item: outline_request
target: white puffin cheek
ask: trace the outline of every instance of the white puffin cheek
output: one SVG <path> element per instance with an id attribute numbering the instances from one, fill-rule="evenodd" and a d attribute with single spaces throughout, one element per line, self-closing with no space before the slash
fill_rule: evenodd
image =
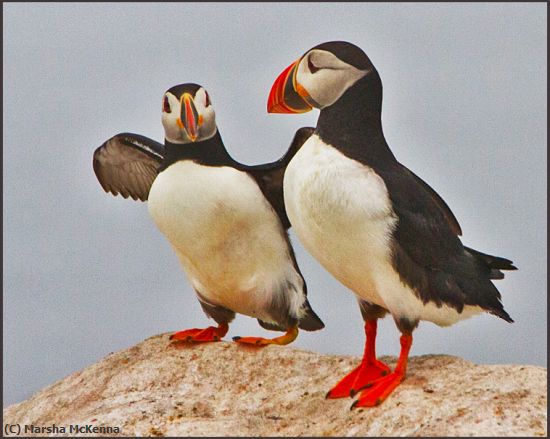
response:
<path id="1" fill-rule="evenodd" d="M 319 106 L 320 109 L 330 105 L 336 101 L 340 94 L 341 81 L 338 80 L 338 76 L 342 71 L 326 68 L 321 68 L 313 74 L 307 66 L 307 57 L 304 57 L 298 66 L 296 74 L 296 82 L 302 86 Z"/>
<path id="2" fill-rule="evenodd" d="M 217 129 L 216 127 L 215 114 L 213 110 L 211 104 L 209 107 L 200 109 L 200 111 L 197 107 L 197 111 L 202 115 L 202 123 L 200 127 L 199 126 L 201 140 L 205 140 L 211 138 L 215 134 Z"/>
<path id="3" fill-rule="evenodd" d="M 200 88 L 195 95 L 194 100 L 195 107 L 201 119 L 201 122 L 199 126 L 199 134 L 200 140 L 205 140 L 211 138 L 215 134 L 216 130 L 215 116 L 213 108 L 211 104 L 207 106 L 206 105 L 208 99 L 204 88 Z"/>
<path id="4" fill-rule="evenodd" d="M 340 82 L 335 74 L 338 71 L 327 69 L 321 69 L 314 74 L 310 73 L 304 75 L 304 83 L 298 81 L 308 92 L 313 100 L 319 104 L 321 109 L 332 104 L 336 101 L 339 96 L 339 89 L 341 86 Z"/>
<path id="5" fill-rule="evenodd" d="M 162 123 L 164 127 L 166 140 L 175 141 L 179 141 L 183 140 L 182 135 L 182 131 L 179 126 L 177 122 L 177 117 L 174 117 L 173 113 L 167 113 L 163 112 L 162 117 Z"/>
<path id="6" fill-rule="evenodd" d="M 332 105 L 356 82 L 367 73 L 351 67 L 343 70 L 339 69 L 323 69 L 316 73 L 320 75 L 316 85 L 324 84 L 321 88 L 319 85 L 315 91 L 318 95 L 324 107 Z M 313 99 L 316 98 L 312 95 Z"/>
<path id="7" fill-rule="evenodd" d="M 162 113 L 162 122 L 165 132 L 165 138 L 170 141 L 179 143 L 184 142 L 190 142 L 182 127 L 178 123 L 179 116 L 181 112 L 181 108 L 179 100 L 171 93 L 167 93 L 166 95 L 169 101 L 171 111 L 168 113 L 164 111 Z"/>
<path id="8" fill-rule="evenodd" d="M 307 56 L 302 58 L 296 70 L 296 83 L 306 90 L 309 95 L 313 98 L 315 102 L 319 104 L 321 108 L 325 105 L 319 99 L 320 94 L 318 90 L 320 86 L 315 76 L 319 73 L 318 71 L 315 75 L 311 73 L 307 67 Z"/>
<path id="9" fill-rule="evenodd" d="M 340 61 L 341 68 L 322 67 L 317 71 L 312 74 L 306 66 L 307 60 L 304 58 L 298 67 L 296 79 L 298 83 L 304 87 L 314 101 L 318 103 L 321 109 L 329 106 L 335 103 L 344 93 L 349 88 L 356 82 L 369 72 L 363 71 Z"/>

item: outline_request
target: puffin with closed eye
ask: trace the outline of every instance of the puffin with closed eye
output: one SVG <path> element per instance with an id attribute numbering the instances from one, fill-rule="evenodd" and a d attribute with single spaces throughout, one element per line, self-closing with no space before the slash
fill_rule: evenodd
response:
<path id="1" fill-rule="evenodd" d="M 164 145 L 142 136 L 128 133 L 119 134 L 108 140 L 95 151 L 93 165 L 97 178 L 105 191 L 148 202 L 148 210 L 156 225 L 173 247 L 205 313 L 216 321 L 217 326 L 189 329 L 174 333 L 170 340 L 188 342 L 208 342 L 221 340 L 228 330 L 228 325 L 238 313 L 257 318 L 261 326 L 269 330 L 286 331 L 284 335 L 270 339 L 259 337 L 233 337 L 236 342 L 260 346 L 291 343 L 297 336 L 299 328 L 309 331 L 321 330 L 325 325 L 311 308 L 306 296 L 306 283 L 299 270 L 287 232 L 290 225 L 283 205 L 282 180 L 286 165 L 313 129 L 304 127 L 298 131 L 287 153 L 277 162 L 249 167 L 233 160 L 225 148 L 216 124 L 215 115 L 208 93 L 201 85 L 187 83 L 172 87 L 164 94 L 162 104 L 162 121 L 165 132 Z"/>
<path id="2" fill-rule="evenodd" d="M 378 73 L 366 54 L 359 47 L 347 42 L 336 41 L 321 44 L 309 50 L 280 74 L 272 86 L 268 101 L 268 113 L 301 113 L 316 108 L 320 110 L 317 126 L 287 166 L 284 178 L 284 199 L 289 220 L 304 246 L 327 270 L 356 295 L 365 324 L 366 342 L 362 362 L 328 392 L 327 399 L 360 395 L 351 408 L 379 405 L 405 377 L 408 356 L 412 345 L 412 333 L 422 319 L 445 327 L 479 313 L 487 312 L 513 323 L 501 302 L 501 296 L 491 280 L 504 278 L 502 270 L 516 270 L 510 260 L 485 254 L 463 245 L 459 237 L 462 233 L 458 222 L 446 203 L 430 186 L 397 160 L 385 140 L 381 124 L 382 84 Z M 390 312 L 400 332 L 401 353 L 393 372 L 375 357 L 377 320 Z"/>

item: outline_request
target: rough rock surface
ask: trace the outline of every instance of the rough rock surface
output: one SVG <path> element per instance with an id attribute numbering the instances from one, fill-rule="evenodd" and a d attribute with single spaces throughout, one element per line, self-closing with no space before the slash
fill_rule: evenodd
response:
<path id="1" fill-rule="evenodd" d="M 228 341 L 180 348 L 169 345 L 167 333 L 148 339 L 132 348 L 109 355 L 97 363 L 42 390 L 27 401 L 7 407 L 4 411 L 4 424 L 65 427 L 77 425 L 120 427 L 120 435 L 159 436 L 326 436 L 547 436 L 547 370 L 541 367 L 505 365 L 476 365 L 455 357 L 430 355 L 411 358 L 407 379 L 380 407 L 350 411 L 351 399 L 324 400 L 325 393 L 342 376 L 357 364 L 359 358 L 323 355 L 274 345 L 259 349 L 240 346 Z M 391 367 L 395 366 L 395 357 L 384 357 Z"/>

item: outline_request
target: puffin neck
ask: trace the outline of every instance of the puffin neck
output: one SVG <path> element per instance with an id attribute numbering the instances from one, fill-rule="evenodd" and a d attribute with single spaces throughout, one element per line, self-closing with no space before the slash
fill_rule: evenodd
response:
<path id="1" fill-rule="evenodd" d="M 382 88 L 379 78 L 369 76 L 363 78 L 351 87 L 332 105 L 321 110 L 317 125 L 316 132 L 324 142 L 336 148 L 348 157 L 372 166 L 388 164 L 395 162 L 395 158 L 386 142 L 383 132 L 381 119 L 382 97 Z"/>
<path id="2" fill-rule="evenodd" d="M 204 141 L 180 144 L 173 143 L 165 139 L 165 156 L 159 171 L 166 169 L 173 163 L 183 160 L 190 160 L 203 165 L 210 166 L 218 166 L 233 165 L 235 162 L 226 150 L 218 130 L 214 136 Z"/>

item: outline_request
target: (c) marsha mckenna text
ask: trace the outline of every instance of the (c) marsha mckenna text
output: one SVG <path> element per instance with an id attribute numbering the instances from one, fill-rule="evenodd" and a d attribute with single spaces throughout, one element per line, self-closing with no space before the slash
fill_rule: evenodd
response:
<path id="1" fill-rule="evenodd" d="M 24 425 L 23 431 L 26 433 L 58 434 L 63 433 L 78 433 L 82 434 L 86 433 L 105 434 L 120 433 L 120 427 L 96 426 L 88 424 L 84 425 L 75 424 L 67 426 L 58 426 L 54 424 L 49 426 L 37 426 L 30 424 L 32 425 Z"/>

